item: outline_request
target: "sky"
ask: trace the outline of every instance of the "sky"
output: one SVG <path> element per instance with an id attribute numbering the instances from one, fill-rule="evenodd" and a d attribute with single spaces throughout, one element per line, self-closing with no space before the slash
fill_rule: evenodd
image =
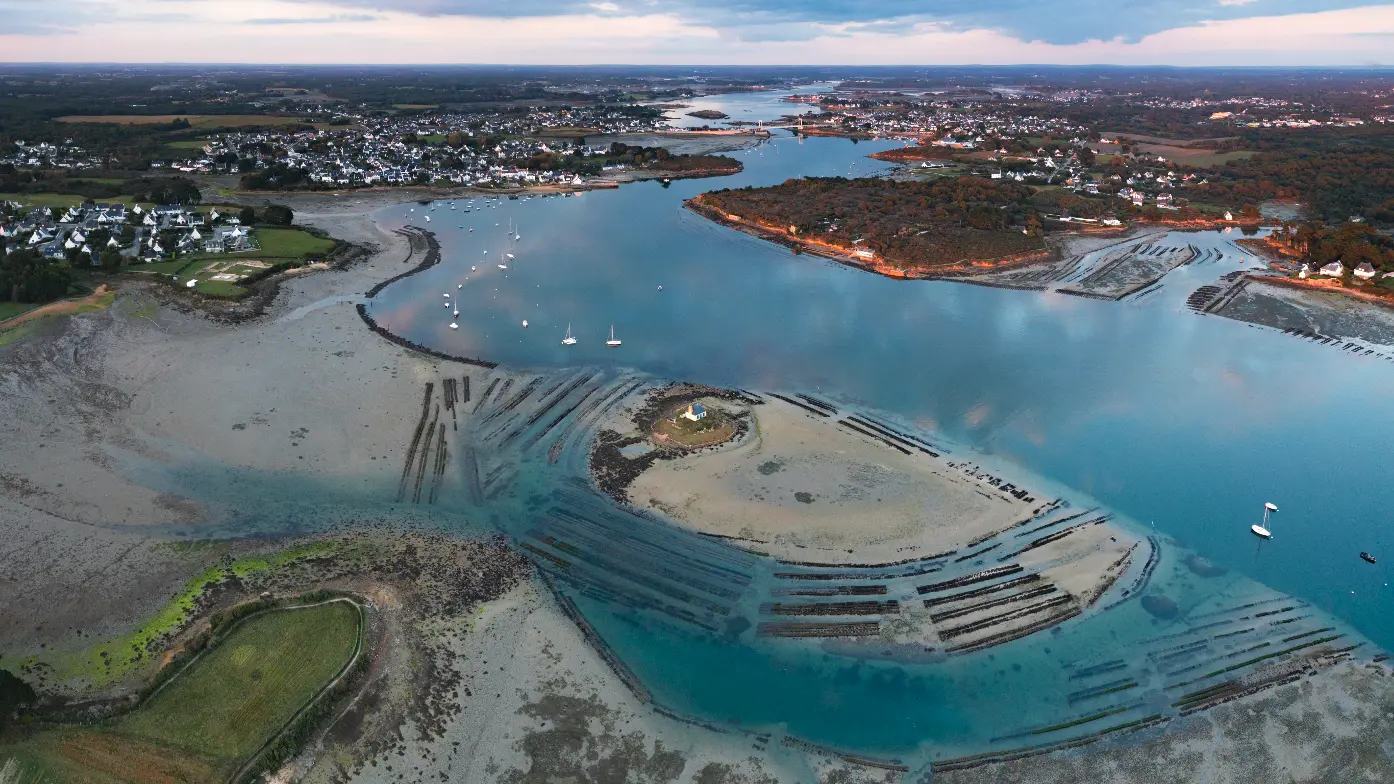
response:
<path id="1" fill-rule="evenodd" d="M 0 62 L 547 64 L 1093 64 L 1355 66 L 1394 64 L 1394 4 L 1370 4 L 1368 0 L 869 0 L 235 0 L 0 0 Z"/>

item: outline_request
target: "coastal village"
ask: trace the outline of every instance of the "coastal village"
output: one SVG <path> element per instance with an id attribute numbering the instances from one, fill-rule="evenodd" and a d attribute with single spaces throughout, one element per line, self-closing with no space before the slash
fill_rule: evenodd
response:
<path id="1" fill-rule="evenodd" d="M 216 208 L 200 210 L 194 206 L 172 205 L 149 206 L 89 202 L 58 210 L 44 206 L 29 207 L 16 201 L 0 202 L 0 237 L 6 240 L 6 252 L 24 248 L 39 253 L 44 259 L 101 266 L 104 256 L 118 255 L 118 263 L 157 262 L 178 254 L 208 253 L 215 254 L 247 252 L 259 249 L 250 227 L 243 227 L 240 216 L 233 211 L 220 213 Z"/>

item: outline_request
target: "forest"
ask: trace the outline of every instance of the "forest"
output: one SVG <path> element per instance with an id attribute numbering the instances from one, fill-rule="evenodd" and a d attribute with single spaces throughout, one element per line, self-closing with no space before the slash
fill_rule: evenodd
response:
<path id="1" fill-rule="evenodd" d="M 1394 130 L 1377 129 L 1337 134 L 1329 130 L 1313 133 L 1289 134 L 1280 142 L 1269 141 L 1266 149 L 1253 156 L 1204 171 L 1208 183 L 1196 186 L 1191 200 L 1219 203 L 1255 203 L 1275 199 L 1292 199 L 1306 203 L 1310 216 L 1329 221 L 1344 221 L 1355 215 L 1380 224 L 1394 224 Z"/>
<path id="2" fill-rule="evenodd" d="M 706 193 L 697 200 L 703 205 L 804 238 L 849 249 L 855 245 L 873 250 L 888 262 L 908 270 L 924 270 L 976 260 L 988 260 L 1044 249 L 1042 220 L 1031 202 L 1035 190 L 1027 186 L 966 176 L 927 182 L 902 182 L 880 179 L 848 179 L 840 177 L 792 179 L 774 187 L 730 189 Z"/>

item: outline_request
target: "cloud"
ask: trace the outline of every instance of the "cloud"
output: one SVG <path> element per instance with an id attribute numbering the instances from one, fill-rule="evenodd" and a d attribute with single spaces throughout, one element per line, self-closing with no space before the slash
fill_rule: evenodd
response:
<path id="1" fill-rule="evenodd" d="M 891 23 L 906 26 L 929 22 L 947 23 L 961 30 L 980 29 L 999 31 L 1018 38 L 1064 44 L 1120 38 L 1131 42 L 1165 30 L 1198 24 L 1204 21 L 1243 18 L 1255 15 L 1254 9 L 1244 8 L 1258 0 L 1216 0 L 1216 4 L 1184 0 L 1111 0 L 1104 8 L 1098 0 L 881 0 L 872 4 L 861 0 L 706 0 L 698 5 L 686 0 L 646 0 L 642 15 L 672 15 L 692 23 L 719 28 L 725 35 L 743 40 L 793 40 L 798 33 L 768 33 L 769 28 L 783 25 L 807 35 L 803 41 L 818 37 L 815 28 L 852 24 Z M 579 0 L 514 0 L 502 4 L 493 0 L 337 0 L 348 6 L 431 17 L 450 16 L 512 19 L 537 16 L 572 16 L 600 10 L 615 14 L 614 3 Z M 1289 14 L 1311 11 L 1311 0 L 1266 0 L 1263 11 L 1268 14 Z M 1356 7 L 1369 0 L 1323 0 L 1323 11 Z"/>
<path id="2" fill-rule="evenodd" d="M 381 16 L 370 14 L 337 14 L 328 16 L 306 17 L 266 17 L 246 19 L 241 23 L 253 25 L 282 25 L 305 24 L 331 24 L 343 22 L 372 22 L 382 20 Z"/>
<path id="3" fill-rule="evenodd" d="M 744 4 L 738 17 L 710 20 L 710 8 L 694 15 L 666 8 L 670 0 L 616 2 L 616 12 L 584 6 L 567 15 L 523 14 L 515 16 L 446 14 L 430 16 L 398 10 L 366 10 L 367 0 L 241 0 L 237 4 L 202 0 L 180 0 L 174 15 L 167 0 L 45 0 L 41 3 L 0 0 L 3 11 L 27 10 L 0 31 L 0 58 L 11 61 L 150 62 L 154 51 L 165 62 L 430 64 L 434 63 L 752 65 L 819 64 L 856 65 L 1008 64 L 1339 65 L 1388 62 L 1394 27 L 1394 4 L 1287 14 L 1268 9 L 1287 0 L 1264 0 L 1265 16 L 1200 18 L 1139 36 L 1099 35 L 1064 44 L 1044 34 L 1018 33 L 988 24 L 915 16 L 827 22 L 780 20 L 777 14 L 759 6 L 772 0 L 725 0 Z M 1133 0 L 1112 0 L 1120 10 Z M 538 5 L 542 0 L 516 0 L 520 3 Z M 1032 17 L 1052 16 L 1037 10 Z"/>

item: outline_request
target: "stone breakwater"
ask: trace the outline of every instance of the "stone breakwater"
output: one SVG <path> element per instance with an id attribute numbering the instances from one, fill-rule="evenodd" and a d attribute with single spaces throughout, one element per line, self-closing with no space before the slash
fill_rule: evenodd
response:
<path id="1" fill-rule="evenodd" d="M 418 240 L 426 246 L 425 258 L 410 270 L 382 281 L 367 292 L 368 299 L 374 297 L 389 285 L 430 268 L 439 263 L 441 259 L 440 243 L 432 232 L 411 225 L 395 232 L 408 238 L 412 249 L 403 263 L 409 262 L 416 249 Z M 389 341 L 420 353 L 444 360 L 455 361 L 487 368 L 497 367 L 497 363 L 485 360 L 455 355 L 433 349 L 402 337 L 381 326 L 369 315 L 365 304 L 359 303 L 356 307 L 359 316 L 372 331 Z"/>

